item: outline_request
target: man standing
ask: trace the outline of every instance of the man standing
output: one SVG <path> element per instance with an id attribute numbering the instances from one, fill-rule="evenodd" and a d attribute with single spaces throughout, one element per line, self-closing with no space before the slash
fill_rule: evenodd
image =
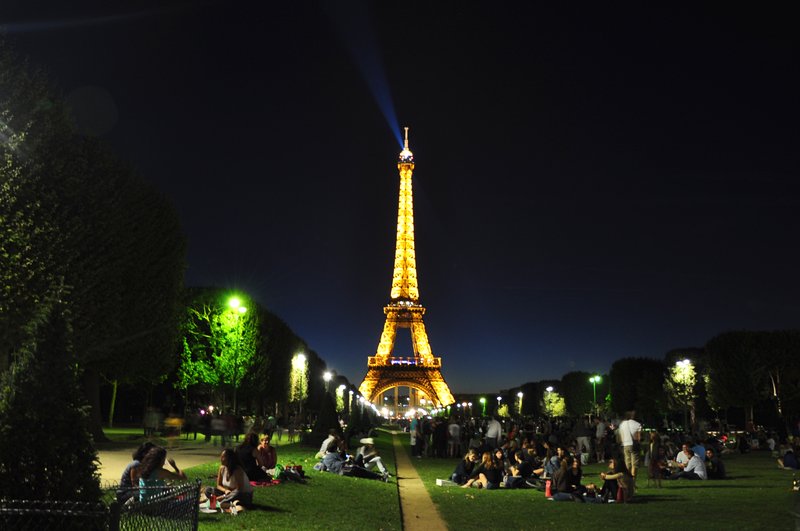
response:
<path id="1" fill-rule="evenodd" d="M 639 463 L 641 432 L 642 425 L 638 422 L 634 420 L 635 411 L 628 411 L 626 414 L 626 419 L 620 424 L 619 429 L 623 449 L 625 464 L 635 482 L 637 470 Z"/>
<path id="2" fill-rule="evenodd" d="M 487 424 L 485 436 L 485 442 L 487 446 L 493 449 L 498 447 L 498 444 L 502 435 L 502 426 L 495 416 L 492 416 Z"/>
<path id="3" fill-rule="evenodd" d="M 410 442 L 412 450 L 412 455 L 418 458 L 422 458 L 422 446 L 423 446 L 419 416 L 416 412 L 412 418 L 409 431 L 410 437 Z"/>
<path id="4" fill-rule="evenodd" d="M 599 417 L 595 417 L 595 445 L 597 462 L 602 464 L 605 460 L 605 447 L 606 425 Z"/>

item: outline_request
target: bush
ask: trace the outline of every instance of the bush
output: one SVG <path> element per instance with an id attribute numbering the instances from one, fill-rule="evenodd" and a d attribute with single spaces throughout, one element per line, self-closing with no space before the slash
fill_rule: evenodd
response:
<path id="1" fill-rule="evenodd" d="M 15 359 L 8 371 L 2 375 L 2 387 L 0 391 L 0 499 L 60 500 L 90 502 L 98 502 L 101 494 L 97 472 L 97 455 L 88 428 L 88 410 L 78 386 L 78 370 L 70 343 L 71 329 L 66 311 L 61 302 L 40 303 L 40 314 L 25 330 L 28 341 L 15 354 Z"/>

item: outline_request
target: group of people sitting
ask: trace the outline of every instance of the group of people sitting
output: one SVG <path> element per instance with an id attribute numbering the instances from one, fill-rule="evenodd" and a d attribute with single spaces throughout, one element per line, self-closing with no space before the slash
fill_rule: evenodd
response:
<path id="1" fill-rule="evenodd" d="M 603 484 L 599 487 L 593 483 L 583 484 L 583 471 L 580 457 L 571 455 L 562 447 L 558 445 L 552 453 L 548 443 L 544 443 L 546 450 L 544 458 L 537 456 L 536 448 L 526 440 L 520 449 L 515 451 L 510 455 L 501 447 L 481 452 L 476 449 L 469 449 L 452 474 L 450 480 L 464 488 L 475 487 L 490 490 L 502 487 L 509 488 L 535 488 L 541 490 L 550 490 L 550 498 L 556 501 L 583 501 L 595 503 L 614 501 L 629 501 L 633 495 L 633 479 L 624 464 L 618 468 L 617 459 L 608 459 L 608 470 L 600 474 Z"/>
<path id="2" fill-rule="evenodd" d="M 605 461 L 609 464 L 607 470 L 600 474 L 601 486 L 593 483 L 582 484 L 583 472 L 580 454 L 571 452 L 562 445 L 552 446 L 547 440 L 540 443 L 524 438 L 515 444 L 492 445 L 484 442 L 480 448 L 470 448 L 456 467 L 451 477 L 451 481 L 465 488 L 472 487 L 489 489 L 506 488 L 534 488 L 545 490 L 548 479 L 553 501 L 575 500 L 594 502 L 627 502 L 634 496 L 638 459 L 622 457 L 622 453 Z M 660 486 L 660 479 L 724 479 L 726 475 L 725 466 L 714 448 L 685 443 L 674 459 L 667 459 L 664 448 L 658 445 L 658 434 L 654 432 L 650 447 L 646 451 L 649 456 L 648 479 L 659 482 L 655 486 Z"/>
<path id="3" fill-rule="evenodd" d="M 345 476 L 359 477 L 387 482 L 391 477 L 376 449 L 373 437 L 365 437 L 360 439 L 360 445 L 354 454 L 349 453 L 347 442 L 336 429 L 331 429 L 328 435 L 321 445 L 319 452 L 314 456 L 318 459 L 322 459 L 314 466 L 316 470 L 334 473 Z M 371 470 L 377 469 L 378 473 Z"/>
<path id="4" fill-rule="evenodd" d="M 207 490 L 207 495 L 218 496 L 221 503 L 231 503 L 238 502 L 244 506 L 252 504 L 253 490 L 252 482 L 271 481 L 276 472 L 277 458 L 276 449 L 270 445 L 270 435 L 262 435 L 259 442 L 259 434 L 251 431 L 236 448 L 226 448 L 222 451 L 215 486 Z M 121 503 L 145 502 L 160 492 L 159 488 L 165 486 L 170 482 L 186 480 L 186 474 L 177 467 L 174 459 L 167 459 L 167 450 L 148 441 L 142 444 L 132 455 L 132 459 L 122 473 L 116 499 Z M 164 468 L 167 461 L 173 470 Z"/>

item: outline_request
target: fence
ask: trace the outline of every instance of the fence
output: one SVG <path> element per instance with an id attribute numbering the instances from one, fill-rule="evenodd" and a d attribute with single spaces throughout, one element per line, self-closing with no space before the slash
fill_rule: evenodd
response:
<path id="1" fill-rule="evenodd" d="M 10 529 L 22 531 L 158 531 L 196 531 L 198 523 L 200 480 L 196 482 L 174 485 L 131 489 L 134 496 L 127 504 L 116 501 L 117 488 L 106 489 L 106 498 L 114 501 L 94 504 L 60 501 L 0 500 L 0 529 Z M 137 501 L 140 493 L 144 494 L 142 502 Z"/>

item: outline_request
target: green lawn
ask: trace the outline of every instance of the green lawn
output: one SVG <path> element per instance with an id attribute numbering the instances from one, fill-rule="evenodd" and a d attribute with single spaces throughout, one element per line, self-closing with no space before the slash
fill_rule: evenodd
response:
<path id="1" fill-rule="evenodd" d="M 235 516 L 227 514 L 200 514 L 200 529 L 294 529 L 401 530 L 402 526 L 396 481 L 392 479 L 390 483 L 342 476 L 314 471 L 312 467 L 317 462 L 313 457 L 318 449 L 293 444 L 278 447 L 278 460 L 281 465 L 297 464 L 302 465 L 309 479 L 305 485 L 288 482 L 276 486 L 255 488 L 253 508 Z M 376 443 L 385 464 L 394 477 L 396 471 L 391 436 L 383 434 L 376 437 Z M 218 467 L 217 462 L 185 469 L 190 478 L 202 478 L 204 486 L 214 484 Z"/>
<path id="2" fill-rule="evenodd" d="M 458 460 L 413 460 L 433 500 L 450 529 L 458 530 L 481 529 L 525 530 L 540 529 L 593 529 L 790 529 L 794 528 L 799 494 L 791 491 L 792 473 L 778 469 L 773 458 L 765 451 L 747 455 L 725 455 L 730 480 L 720 481 L 663 481 L 661 489 L 646 487 L 646 477 L 640 478 L 635 502 L 627 505 L 600 505 L 550 501 L 538 490 L 502 490 L 489 491 L 435 486 L 435 478 L 449 478 Z M 585 482 L 599 482 L 598 474 L 606 465 L 593 464 L 584 468 Z"/>

